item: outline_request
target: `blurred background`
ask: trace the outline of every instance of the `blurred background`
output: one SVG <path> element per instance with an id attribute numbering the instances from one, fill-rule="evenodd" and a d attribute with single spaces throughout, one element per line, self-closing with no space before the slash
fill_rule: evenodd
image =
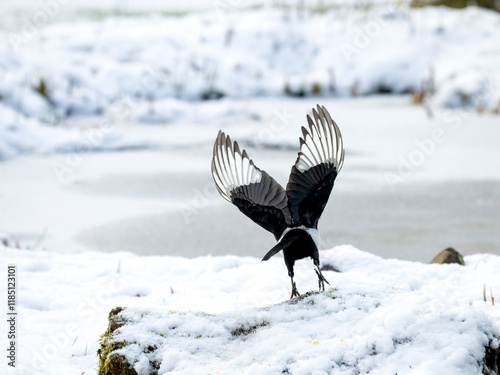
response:
<path id="1" fill-rule="evenodd" d="M 325 105 L 343 133 L 346 159 L 319 227 L 324 249 L 347 243 L 384 257 L 428 262 L 441 250 L 450 245 L 462 253 L 500 253 L 500 1 L 256 0 L 126 1 L 36 0 L 0 1 L 0 241 L 18 247 L 64 253 L 88 251 L 129 251 L 143 255 L 157 254 L 187 256 L 233 254 L 260 257 L 274 245 L 274 238 L 217 195 L 210 171 L 213 142 L 220 128 L 231 135 L 259 165 L 284 186 L 299 149 L 300 128 L 316 104 Z"/>

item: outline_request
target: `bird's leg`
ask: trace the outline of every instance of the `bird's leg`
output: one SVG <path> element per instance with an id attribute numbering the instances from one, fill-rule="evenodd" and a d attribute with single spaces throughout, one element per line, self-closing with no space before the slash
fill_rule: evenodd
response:
<path id="1" fill-rule="evenodd" d="M 318 277 L 319 291 L 324 291 L 325 289 L 324 285 L 325 281 L 328 285 L 330 285 L 328 281 L 326 279 L 322 274 L 320 269 L 318 265 L 315 271 Z"/>
<path id="2" fill-rule="evenodd" d="M 296 287 L 296 283 L 293 281 L 293 277 L 291 277 L 292 289 L 292 291 L 290 299 L 293 299 L 295 297 L 300 297 L 300 293 L 298 291 Z"/>

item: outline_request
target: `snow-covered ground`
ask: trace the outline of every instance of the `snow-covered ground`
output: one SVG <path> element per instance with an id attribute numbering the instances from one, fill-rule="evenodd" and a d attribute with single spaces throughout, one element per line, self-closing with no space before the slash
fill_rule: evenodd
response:
<path id="1" fill-rule="evenodd" d="M 291 305 L 271 306 L 289 299 L 290 283 L 283 260 L 278 257 L 262 263 L 257 258 L 233 256 L 188 258 L 158 256 L 142 257 L 126 253 L 94 253 L 57 255 L 49 252 L 1 248 L 0 264 L 13 263 L 18 265 L 18 367 L 1 373 L 21 375 L 42 374 L 93 374 L 96 370 L 97 339 L 106 329 L 108 311 L 116 306 L 128 306 L 126 317 L 140 324 L 124 330 L 120 339 L 138 343 L 123 351 L 134 364 L 139 375 L 148 374 L 149 361 L 154 359 L 161 363 L 160 374 L 280 374 L 287 368 L 289 374 L 439 374 L 470 375 L 481 374 L 478 363 L 484 355 L 484 345 L 497 348 L 500 331 L 500 308 L 491 304 L 491 293 L 498 301 L 500 256 L 486 254 L 465 256 L 465 265 L 426 265 L 413 262 L 385 260 L 347 245 L 322 252 L 323 264 L 333 265 L 342 272 L 325 271 L 325 276 L 335 290 L 312 298 L 313 302 Z M 318 288 L 311 261 L 305 260 L 296 264 L 296 281 L 302 293 Z M 231 337 L 231 331 L 238 327 L 249 327 L 263 323 L 267 325 L 244 337 Z M 163 344 L 160 351 L 144 354 L 144 347 Z M 6 285 L 2 282 L 0 292 L 4 296 Z M 486 287 L 486 303 L 483 299 L 484 283 Z M 2 348 L 7 346 L 2 335 Z"/>

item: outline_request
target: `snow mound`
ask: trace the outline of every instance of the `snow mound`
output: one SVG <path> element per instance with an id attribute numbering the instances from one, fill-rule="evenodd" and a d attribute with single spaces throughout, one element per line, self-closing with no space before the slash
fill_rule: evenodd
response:
<path id="1" fill-rule="evenodd" d="M 322 271 L 333 289 L 317 294 L 317 279 L 310 259 L 296 262 L 296 280 L 298 289 L 306 295 L 294 304 L 287 302 L 290 295 L 290 283 L 283 260 L 277 256 L 264 263 L 254 257 L 226 256 L 189 258 L 166 256 L 139 256 L 126 252 L 110 253 L 87 252 L 67 254 L 9 248 L 0 240 L 0 263 L 17 264 L 19 277 L 19 298 L 17 305 L 22 332 L 19 342 L 19 367 L 6 369 L 6 374 L 95 374 L 98 345 L 98 338 L 106 329 L 108 312 L 117 306 L 128 306 L 113 318 L 111 328 L 102 340 L 101 355 L 112 359 L 111 352 L 134 367 L 128 373 L 147 374 L 218 374 L 330 374 L 487 374 L 485 363 L 494 374 L 499 365 L 500 310 L 498 306 L 500 255 L 480 254 L 464 257 L 465 266 L 454 264 L 426 264 L 381 258 L 346 245 L 321 252 L 322 265 L 331 265 L 342 272 Z M 497 296 L 497 303 L 492 305 L 491 296 Z M 7 283 L 0 292 L 7 293 Z"/>
<path id="2" fill-rule="evenodd" d="M 22 154 L 35 153 L 44 154 L 56 152 L 67 153 L 78 153 L 104 151 L 110 151 L 128 149 L 148 148 L 153 146 L 153 142 L 143 139 L 135 139 L 115 129 L 113 123 L 102 121 L 100 126 L 88 127 L 80 129 L 68 129 L 61 126 L 54 126 L 44 125 L 35 119 L 27 117 L 0 102 L 0 111 L 2 115 L 0 119 L 0 161 L 8 159 Z"/>
<path id="3" fill-rule="evenodd" d="M 497 308 L 479 300 L 482 296 L 481 289 L 474 298 L 466 286 L 455 283 L 460 278 L 467 280 L 480 269 L 484 270 L 500 266 L 500 257 L 475 256 L 466 258 L 466 267 L 458 265 L 431 265 L 382 259 L 346 246 L 327 252 L 326 264 L 335 264 L 343 273 L 334 274 L 336 287 L 323 292 L 309 292 L 296 299 L 263 307 L 250 307 L 238 311 L 214 313 L 172 310 L 167 306 L 138 306 L 113 310 L 110 316 L 110 324 L 101 344 L 100 354 L 102 374 L 112 366 L 131 366 L 130 373 L 144 374 L 236 374 L 438 374 L 481 374 L 498 369 L 499 328 L 500 316 Z M 224 278 L 232 279 L 226 272 Z M 257 279 L 263 275 L 253 275 Z"/>

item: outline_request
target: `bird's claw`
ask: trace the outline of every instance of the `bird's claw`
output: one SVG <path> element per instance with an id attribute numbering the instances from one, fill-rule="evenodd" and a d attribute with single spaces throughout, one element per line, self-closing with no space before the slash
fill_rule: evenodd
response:
<path id="1" fill-rule="evenodd" d="M 317 273 L 318 279 L 319 291 L 324 291 L 325 289 L 324 283 L 326 282 L 329 286 L 330 285 L 328 281 L 326 279 L 318 269 L 315 269 L 316 275 Z"/>
<path id="2" fill-rule="evenodd" d="M 300 293 L 298 291 L 296 287 L 296 283 L 294 281 L 292 284 L 292 291 L 290 299 L 293 299 L 295 297 L 300 297 Z"/>

